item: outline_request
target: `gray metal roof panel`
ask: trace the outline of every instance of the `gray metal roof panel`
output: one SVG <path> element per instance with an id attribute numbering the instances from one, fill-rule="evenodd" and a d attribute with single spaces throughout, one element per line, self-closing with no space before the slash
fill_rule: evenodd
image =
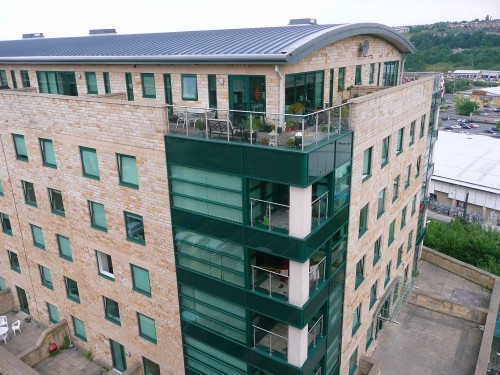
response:
<path id="1" fill-rule="evenodd" d="M 414 48 L 409 41 L 387 26 L 376 24 L 354 24 L 350 25 L 294 25 L 274 27 L 201 31 L 119 35 L 119 34 L 61 38 L 45 38 L 5 41 L 0 41 L 0 61 L 21 62 L 134 62 L 139 62 L 192 63 L 215 62 L 274 62 L 289 63 L 305 56 L 332 42 L 350 36 L 364 34 L 378 35 L 404 52 L 412 52 Z"/>

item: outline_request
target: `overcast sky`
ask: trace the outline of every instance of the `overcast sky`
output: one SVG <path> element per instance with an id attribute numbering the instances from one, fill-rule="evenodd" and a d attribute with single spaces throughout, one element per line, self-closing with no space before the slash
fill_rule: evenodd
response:
<path id="1" fill-rule="evenodd" d="M 61 0 L 0 0 L 0 40 L 20 39 L 23 33 L 43 32 L 45 37 L 88 36 L 88 29 L 115 28 L 119 34 L 254 27 L 287 25 L 290 18 L 316 18 L 319 24 L 353 23 L 362 22 L 375 22 L 392 26 L 426 24 L 442 21 L 457 21 L 479 19 L 485 19 L 486 15 L 491 15 L 495 18 L 500 18 L 500 0 L 494 0 L 304 0 L 252 0 L 248 1 L 228 0 L 87 0 L 80 1 Z"/>

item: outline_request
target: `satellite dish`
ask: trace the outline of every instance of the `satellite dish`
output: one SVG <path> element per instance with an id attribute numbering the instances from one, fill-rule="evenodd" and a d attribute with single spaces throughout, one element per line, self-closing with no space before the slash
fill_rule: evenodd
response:
<path id="1" fill-rule="evenodd" d="M 363 57 L 367 57 L 369 53 L 369 46 L 370 48 L 369 42 L 370 41 L 366 40 L 362 43 L 361 48 L 361 52 Z"/>

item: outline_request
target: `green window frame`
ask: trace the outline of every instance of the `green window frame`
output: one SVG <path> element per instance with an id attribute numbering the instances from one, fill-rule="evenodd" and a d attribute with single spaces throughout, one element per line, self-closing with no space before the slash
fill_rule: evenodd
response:
<path id="1" fill-rule="evenodd" d="M 0 179 L 0 196 L 4 196 L 4 193 L 2 181 Z"/>
<path id="2" fill-rule="evenodd" d="M 294 74 L 287 74 L 285 77 L 285 99 L 286 111 L 289 112 L 288 108 L 293 104 L 298 102 L 304 104 L 304 114 L 309 113 L 317 109 L 323 108 L 324 84 L 324 71 L 314 71 L 310 72 L 305 72 Z"/>
<path id="3" fill-rule="evenodd" d="M 411 215 L 412 216 L 414 215 L 416 211 L 417 195 L 416 193 L 415 195 L 412 202 Z"/>
<path id="4" fill-rule="evenodd" d="M 145 295 L 151 298 L 151 288 L 149 272 L 147 269 L 131 264 L 131 272 L 132 278 L 133 290 Z"/>
<path id="5" fill-rule="evenodd" d="M 22 70 L 20 71 L 22 82 L 23 89 L 24 88 L 26 88 L 31 87 L 30 82 L 29 74 L 27 70 Z"/>
<path id="6" fill-rule="evenodd" d="M 411 122 L 410 127 L 409 142 L 409 146 L 413 145 L 414 144 L 415 134 L 416 120 L 415 120 Z"/>
<path id="7" fill-rule="evenodd" d="M 358 262 L 356 265 L 356 276 L 355 289 L 356 289 L 361 285 L 365 278 L 365 256 L 363 256 Z"/>
<path id="8" fill-rule="evenodd" d="M 378 281 L 375 281 L 371 287 L 370 292 L 370 309 L 374 306 L 377 301 L 377 297 Z"/>
<path id="9" fill-rule="evenodd" d="M 119 177 L 119 181 L 120 185 L 121 185 L 137 189 L 139 188 L 138 174 L 137 165 L 137 161 L 135 156 L 126 155 L 122 154 L 117 154 L 118 171 Z"/>
<path id="10" fill-rule="evenodd" d="M 39 140 L 40 148 L 42 156 L 43 165 L 49 167 L 53 168 L 57 168 L 57 164 L 56 159 L 54 148 L 52 140 L 48 139 L 40 138 Z"/>
<path id="11" fill-rule="evenodd" d="M 403 229 L 406 225 L 407 208 L 406 206 L 402 209 L 401 218 L 400 229 Z"/>
<path id="12" fill-rule="evenodd" d="M 12 230 L 10 219 L 10 218 L 8 214 L 2 213 L 0 211 L 0 220 L 2 225 L 2 229 L 3 233 L 4 233 L 11 236 L 13 235 Z"/>
<path id="13" fill-rule="evenodd" d="M 60 319 L 59 315 L 59 311 L 57 307 L 47 302 L 46 303 L 49 320 L 49 322 L 50 322 L 54 324 L 58 323 Z"/>
<path id="14" fill-rule="evenodd" d="M 374 252 L 373 261 L 373 265 L 375 265 L 381 258 L 381 252 L 382 240 L 382 236 L 381 236 L 374 242 L 374 246 L 373 250 Z"/>
<path id="15" fill-rule="evenodd" d="M 391 277 L 391 273 L 392 261 L 388 261 L 390 262 L 386 265 L 385 276 L 384 287 L 385 287 L 389 284 Z"/>
<path id="16" fill-rule="evenodd" d="M 421 116 L 420 133 L 419 138 L 423 138 L 425 133 L 425 132 L 426 114 L 425 114 Z"/>
<path id="17" fill-rule="evenodd" d="M 402 262 L 403 249 L 403 245 L 402 243 L 398 249 L 397 260 L 397 267 L 398 269 Z"/>
<path id="18" fill-rule="evenodd" d="M 413 245 L 413 229 L 408 235 L 407 251 L 410 251 L 412 249 Z"/>
<path id="19" fill-rule="evenodd" d="M 408 165 L 406 169 L 405 182 L 405 190 L 409 188 L 411 181 L 410 183 L 411 177 L 411 172 L 412 164 Z"/>
<path id="20" fill-rule="evenodd" d="M 92 228 L 107 232 L 107 223 L 106 218 L 105 209 L 104 205 L 93 201 L 88 201 L 89 210 L 91 226 Z"/>
<path id="21" fill-rule="evenodd" d="M 377 218 L 380 218 L 385 212 L 385 202 L 386 188 L 385 188 L 381 190 L 378 195 L 378 201 Z"/>
<path id="22" fill-rule="evenodd" d="M 34 187 L 34 185 L 32 182 L 24 181 L 22 180 L 23 193 L 25 201 L 26 204 L 35 207 L 37 207 L 37 202 L 36 195 Z"/>
<path id="23" fill-rule="evenodd" d="M 363 160 L 362 180 L 363 182 L 368 179 L 371 175 L 372 165 L 372 153 L 373 147 L 370 147 L 364 151 Z"/>
<path id="24" fill-rule="evenodd" d="M 128 73 L 125 73 L 126 88 L 127 98 L 128 101 L 134 101 L 134 90 L 133 83 L 132 74 L 127 72 Z"/>
<path id="25" fill-rule="evenodd" d="M 120 326 L 121 326 L 121 323 L 119 307 L 119 303 L 107 297 L 103 296 L 105 319 L 111 322 Z"/>
<path id="26" fill-rule="evenodd" d="M 362 65 L 356 65 L 355 76 L 355 85 L 362 85 Z"/>
<path id="27" fill-rule="evenodd" d="M 382 142 L 381 162 L 381 168 L 382 168 L 389 163 L 389 159 L 390 141 L 390 136 L 384 138 Z"/>
<path id="28" fill-rule="evenodd" d="M 422 156 L 418 156 L 416 164 L 416 170 L 415 179 L 419 177 L 421 168 L 421 162 Z"/>
<path id="29" fill-rule="evenodd" d="M 7 287 L 7 285 L 4 278 L 2 277 L 0 277 L 0 291 L 2 291 L 6 289 Z"/>
<path id="30" fill-rule="evenodd" d="M 69 238 L 61 235 L 60 234 L 56 234 L 57 241 L 58 245 L 59 256 L 67 260 L 72 261 L 72 254 L 70 242 Z"/>
<path id="31" fill-rule="evenodd" d="M 155 320 L 141 313 L 137 312 L 138 325 L 139 331 L 139 336 L 151 342 L 156 344 L 157 342 L 156 329 L 155 324 Z"/>
<path id="32" fill-rule="evenodd" d="M 191 74 L 190 74 L 182 74 L 181 76 L 181 80 L 182 100 L 185 100 L 194 101 L 198 100 L 197 75 Z"/>
<path id="33" fill-rule="evenodd" d="M 104 81 L 105 94 L 107 94 L 111 93 L 111 86 L 110 81 L 109 72 L 103 72 L 103 83 Z"/>
<path id="34" fill-rule="evenodd" d="M 80 303 L 80 298 L 78 286 L 78 283 L 74 280 L 70 278 L 66 277 L 64 277 L 65 285 L 66 288 L 67 298 L 75 302 Z"/>
<path id="35" fill-rule="evenodd" d="M 9 260 L 10 268 L 14 271 L 20 273 L 21 273 L 21 269 L 19 261 L 18 254 L 9 250 L 7 250 Z"/>
<path id="36" fill-rule="evenodd" d="M 369 204 L 367 204 L 360 210 L 359 229 L 358 238 L 360 238 L 368 229 L 368 212 Z"/>
<path id="37" fill-rule="evenodd" d="M 400 179 L 400 175 L 399 175 L 395 177 L 393 181 L 393 191 L 392 202 L 395 202 L 397 199 L 399 195 L 399 189 Z"/>
<path id="38" fill-rule="evenodd" d="M 343 92 L 345 89 L 345 74 L 346 68 L 344 67 L 340 67 L 338 73 L 338 92 Z"/>
<path id="39" fill-rule="evenodd" d="M 25 161 L 29 161 L 28 154 L 24 135 L 16 134 L 11 134 L 13 135 L 13 139 L 16 156 L 17 160 Z"/>
<path id="40" fill-rule="evenodd" d="M 353 311 L 352 331 L 352 336 L 354 336 L 358 330 L 361 325 L 361 317 L 362 307 L 362 303 L 360 303 Z"/>
<path id="41" fill-rule="evenodd" d="M 83 321 L 73 316 L 72 315 L 72 319 L 74 330 L 74 335 L 83 341 L 87 341 L 86 331 L 85 324 Z"/>
<path id="42" fill-rule="evenodd" d="M 45 94 L 55 94 L 73 96 L 78 96 L 78 93 L 75 72 L 66 71 L 36 71 L 37 77 L 39 92 Z"/>
<path id="43" fill-rule="evenodd" d="M 8 86 L 8 82 L 7 77 L 5 70 L 0 70 L 0 85 L 3 86 Z"/>
<path id="44" fill-rule="evenodd" d="M 329 86 L 329 106 L 332 107 L 333 107 L 334 94 L 334 69 L 330 69 Z"/>
<path id="45" fill-rule="evenodd" d="M 98 269 L 98 274 L 103 277 L 110 280 L 114 281 L 114 272 L 113 267 L 112 258 L 110 255 L 100 251 L 96 250 L 96 257 Z"/>
<path id="46" fill-rule="evenodd" d="M 154 73 L 141 73 L 141 79 L 143 98 L 156 98 L 155 78 Z"/>
<path id="47" fill-rule="evenodd" d="M 45 243 L 44 239 L 43 230 L 42 228 L 33 224 L 30 224 L 33 241 L 33 245 L 41 249 L 45 249 Z"/>
<path id="48" fill-rule="evenodd" d="M 217 82 L 216 75 L 212 74 L 208 75 L 208 92 L 209 108 L 216 109 L 217 109 Z"/>
<path id="49" fill-rule="evenodd" d="M 393 242 L 394 241 L 395 227 L 396 220 L 394 219 L 391 223 L 389 227 L 388 244 L 389 247 Z"/>
<path id="50" fill-rule="evenodd" d="M 367 330 L 367 336 L 366 340 L 365 351 L 367 351 L 373 342 L 374 341 L 373 334 L 373 324 L 370 324 Z"/>
<path id="51" fill-rule="evenodd" d="M 50 201 L 51 209 L 52 213 L 56 214 L 60 216 L 65 216 L 65 212 L 63 199 L 61 191 L 56 189 L 48 188 L 49 197 Z"/>
<path id="52" fill-rule="evenodd" d="M 98 162 L 97 157 L 96 149 L 87 147 L 79 146 L 82 169 L 83 176 L 86 177 L 98 180 L 100 179 Z"/>
<path id="53" fill-rule="evenodd" d="M 160 366 L 156 363 L 144 357 L 142 357 L 143 361 L 144 375 L 160 375 Z"/>
<path id="54" fill-rule="evenodd" d="M 12 70 L 10 71 L 13 85 L 14 90 L 15 89 L 17 89 L 18 85 L 17 86 L 17 81 L 16 77 L 15 72 L 16 71 Z"/>
<path id="55" fill-rule="evenodd" d="M 119 374 L 123 372 L 127 369 L 127 365 L 126 360 L 124 346 L 119 343 L 111 339 L 109 339 L 111 353 L 112 359 L 112 364 L 113 368 L 119 371 Z"/>
<path id="56" fill-rule="evenodd" d="M 145 235 L 143 217 L 139 215 L 124 211 L 125 223 L 126 234 L 127 240 L 138 243 L 144 245 L 146 243 L 145 239 Z"/>
<path id="57" fill-rule="evenodd" d="M 86 81 L 87 89 L 87 94 L 98 94 L 98 87 L 97 83 L 96 74 L 95 72 L 85 72 Z"/>
<path id="58" fill-rule="evenodd" d="M 384 62 L 382 84 L 382 86 L 386 87 L 391 86 L 396 86 L 398 83 L 398 77 L 399 61 L 392 61 L 388 62 Z"/>
<path id="59" fill-rule="evenodd" d="M 375 65 L 376 64 L 372 63 L 370 65 L 369 80 L 369 84 L 373 84 L 374 83 L 374 79 Z"/>
<path id="60" fill-rule="evenodd" d="M 358 348 L 356 348 L 356 349 L 351 356 L 349 362 L 349 375 L 354 375 L 358 367 L 357 365 L 358 357 Z"/>
<path id="61" fill-rule="evenodd" d="M 400 155 L 403 151 L 404 132 L 404 127 L 398 130 L 397 146 L 396 151 L 396 155 Z"/>
<path id="62" fill-rule="evenodd" d="M 40 265 L 39 266 L 39 271 L 42 285 L 47 288 L 53 290 L 53 285 L 51 273 L 50 269 L 44 266 Z"/>

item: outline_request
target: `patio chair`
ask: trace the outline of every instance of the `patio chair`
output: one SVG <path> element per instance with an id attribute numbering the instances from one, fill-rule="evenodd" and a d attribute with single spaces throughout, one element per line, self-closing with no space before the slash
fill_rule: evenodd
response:
<path id="1" fill-rule="evenodd" d="M 8 326 L 8 324 L 6 316 L 0 316 L 0 326 Z"/>
<path id="2" fill-rule="evenodd" d="M 12 324 L 12 329 L 15 337 L 16 334 L 16 330 L 18 330 L 20 334 L 21 333 L 20 326 L 20 320 L 18 320 Z"/>
<path id="3" fill-rule="evenodd" d="M 6 333 L 0 336 L 0 340 L 4 341 L 5 344 L 7 344 L 8 337 L 8 333 Z"/>

